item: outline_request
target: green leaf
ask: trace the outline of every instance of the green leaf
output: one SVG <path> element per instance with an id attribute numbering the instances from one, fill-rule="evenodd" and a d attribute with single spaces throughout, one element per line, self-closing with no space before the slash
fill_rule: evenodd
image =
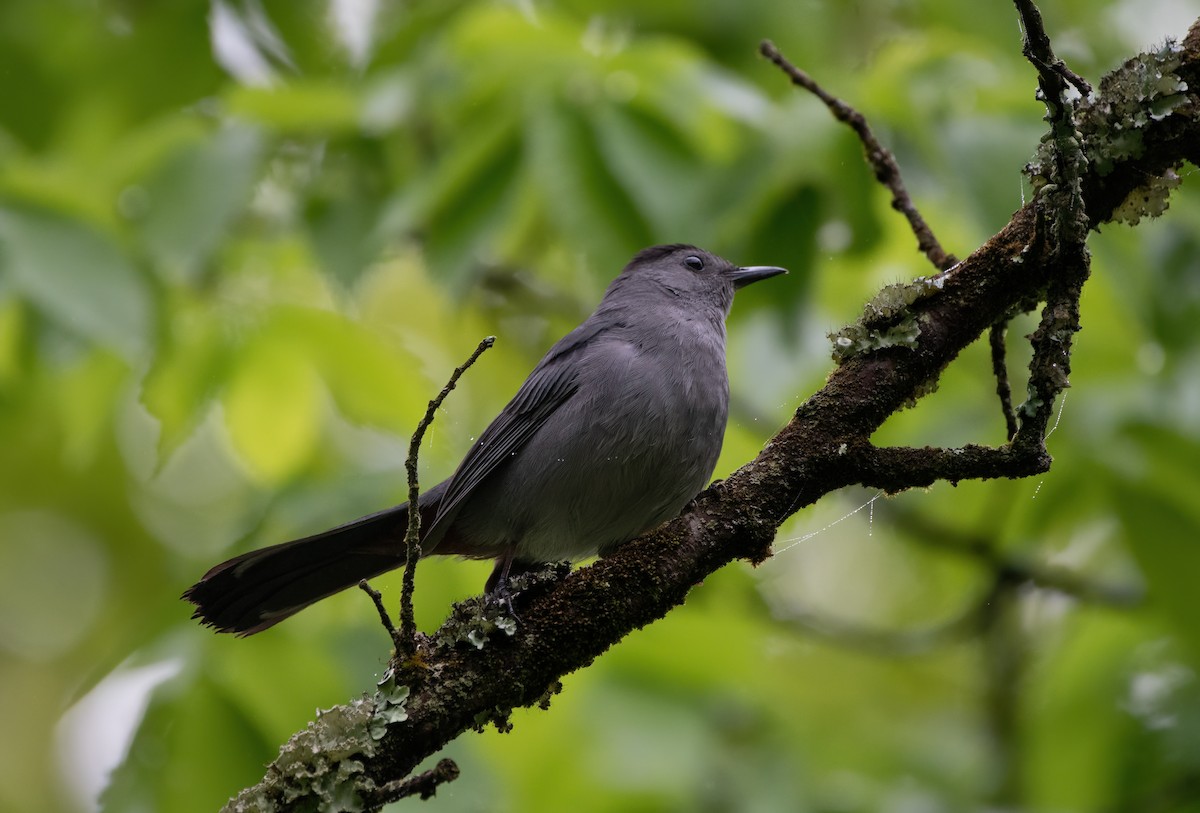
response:
<path id="1" fill-rule="evenodd" d="M 145 185 L 145 216 L 140 222 L 141 233 L 150 253 L 168 278 L 193 281 L 229 229 L 230 224 L 248 203 L 258 176 L 263 152 L 263 140 L 256 130 L 243 126 L 230 126 L 208 141 L 186 147 L 170 159 Z"/>
<path id="2" fill-rule="evenodd" d="M 170 317 L 169 332 L 162 340 L 156 357 L 142 384 L 140 395 L 142 403 L 160 425 L 159 456 L 163 460 L 170 456 L 196 427 L 206 412 L 210 402 L 227 377 L 231 353 L 225 331 L 208 308 L 197 305 L 174 307 Z"/>
<path id="3" fill-rule="evenodd" d="M 354 284 L 370 264 L 378 258 L 382 247 L 378 231 L 383 196 L 380 183 L 372 183 L 359 172 L 344 169 L 340 177 L 335 169 L 329 172 L 341 182 L 332 194 L 313 198 L 307 205 L 305 214 L 311 228 L 312 244 L 321 265 L 331 277 L 348 287 Z"/>
<path id="4" fill-rule="evenodd" d="M 1167 616 L 1179 636 L 1189 647 L 1194 663 L 1200 664 L 1200 592 L 1196 588 L 1196 574 L 1200 573 L 1200 511 L 1192 500 L 1184 502 L 1170 494 L 1134 481 L 1124 481 L 1112 500 L 1124 530 L 1128 549 L 1132 553 L 1148 583 L 1148 593 L 1152 604 Z"/>
<path id="5" fill-rule="evenodd" d="M 129 376 L 128 367 L 117 357 L 107 351 L 97 350 L 79 361 L 61 380 L 60 385 L 72 397 L 62 398 L 56 403 L 63 432 L 64 458 L 74 467 L 82 469 L 91 464 L 111 437 L 111 427 L 118 395 L 126 387 Z"/>
<path id="6" fill-rule="evenodd" d="M 301 352 L 324 381 L 339 410 L 352 422 L 404 434 L 411 430 L 413 416 L 422 412 L 429 394 L 413 386 L 414 376 L 420 373 L 419 361 L 398 347 L 386 343 L 382 337 L 336 314 L 312 309 L 281 309 L 274 317 L 274 328 L 296 352 Z"/>
<path id="7" fill-rule="evenodd" d="M 753 286 L 738 295 L 743 307 L 756 300 L 768 303 L 782 318 L 796 311 L 806 298 L 816 253 L 816 225 L 823 220 L 822 198 L 814 185 L 796 183 L 788 186 L 779 199 L 772 200 L 760 213 L 762 219 L 755 223 L 745 249 L 754 255 L 741 261 L 748 264 L 761 262 L 784 266 L 789 269 L 788 281 L 769 290 Z M 769 252 L 763 260 L 755 259 Z"/>
<path id="8" fill-rule="evenodd" d="M 482 115 L 486 121 L 472 124 L 470 137 L 456 142 L 431 177 L 417 190 L 394 203 L 391 218 L 401 230 L 419 226 L 425 233 L 429 263 L 443 279 L 459 287 L 467 282 L 482 252 L 502 229 L 509 215 L 505 202 L 512 193 L 519 175 L 521 154 L 517 133 L 516 110 L 494 111 L 496 116 Z M 416 223 L 405 222 L 414 218 Z"/>
<path id="9" fill-rule="evenodd" d="M 581 111 L 564 103 L 550 101 L 533 109 L 528 133 L 531 171 L 541 191 L 546 212 L 573 245 L 587 251 L 602 269 L 619 268 L 639 249 L 654 242 L 650 229 L 636 203 L 613 175 L 599 149 L 596 133 Z"/>
<path id="10" fill-rule="evenodd" d="M 278 131 L 303 134 L 332 134 L 358 131 L 362 114 L 362 105 L 359 92 L 352 87 L 325 81 L 292 80 L 289 84 L 268 88 L 237 85 L 226 96 L 231 113 L 267 125 Z"/>
<path id="11" fill-rule="evenodd" d="M 595 119 L 597 143 L 613 173 L 636 200 L 658 233 L 683 235 L 697 227 L 701 206 L 706 203 L 706 180 L 709 174 L 687 140 L 667 121 L 632 106 L 605 105 L 599 110 Z"/>
<path id="12" fill-rule="evenodd" d="M 116 246 L 100 233 L 78 222 L 45 212 L 8 207 L 0 209 L 0 269 L 12 277 L 18 290 L 50 319 L 63 329 L 95 343 L 113 348 L 129 361 L 139 359 L 147 348 L 153 306 L 145 281 Z"/>
<path id="13" fill-rule="evenodd" d="M 1127 674 L 1131 653 L 1145 634 L 1131 618 L 1118 615 L 1080 615 L 1066 627 L 1062 642 L 1028 668 L 1021 699 L 1031 718 L 1024 726 L 1018 752 L 1026 785 L 1026 801 L 1029 810 L 1100 810 L 1108 807 L 1121 773 L 1122 747 L 1134 726 L 1122 704 L 1127 702 Z"/>
<path id="14" fill-rule="evenodd" d="M 26 360 L 28 321 L 24 306 L 13 298 L 0 298 L 0 390 L 17 381 Z"/>
<path id="15" fill-rule="evenodd" d="M 269 758 L 275 745 L 240 707 L 233 694 L 206 674 L 181 676 L 158 688 L 137 730 L 125 761 L 113 772 L 111 783 L 102 796 L 102 811 L 156 810 L 177 813 L 211 813 L 238 791 L 261 778 L 261 765 Z M 272 678 L 260 673 L 260 679 L 268 681 Z"/>
<path id="16" fill-rule="evenodd" d="M 237 356 L 228 385 L 222 397 L 227 425 L 234 444 L 253 473 L 265 483 L 280 483 L 294 476 L 308 460 L 317 443 L 321 420 L 322 394 L 319 381 L 307 356 L 277 331 L 266 330 L 248 343 Z"/>

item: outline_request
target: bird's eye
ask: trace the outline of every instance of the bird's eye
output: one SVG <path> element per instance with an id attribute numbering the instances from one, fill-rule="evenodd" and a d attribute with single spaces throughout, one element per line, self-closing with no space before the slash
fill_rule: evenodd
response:
<path id="1" fill-rule="evenodd" d="M 698 271 L 704 269 L 704 263 L 701 258 L 693 255 L 685 258 L 684 263 L 687 267 L 693 270 Z"/>

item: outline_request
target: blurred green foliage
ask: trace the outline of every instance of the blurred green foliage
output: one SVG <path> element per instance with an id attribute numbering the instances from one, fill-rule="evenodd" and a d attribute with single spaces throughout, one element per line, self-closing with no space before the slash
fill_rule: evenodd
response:
<path id="1" fill-rule="evenodd" d="M 87 811 L 115 766 L 105 810 L 208 811 L 259 776 L 279 744 L 314 713 L 364 690 L 385 661 L 389 645 L 363 595 L 343 594 L 248 642 L 218 637 L 190 623 L 178 593 L 224 555 L 321 529 L 401 499 L 405 437 L 448 373 L 485 334 L 501 337 L 445 406 L 422 451 L 429 478 L 445 475 L 547 346 L 588 311 L 633 251 L 655 242 L 692 241 L 742 262 L 789 265 L 792 276 L 740 296 L 729 331 L 735 410 L 718 476 L 748 460 L 831 368 L 826 332 L 853 318 L 877 286 L 927 271 L 849 134 L 754 55 L 763 36 L 861 110 L 898 157 L 911 190 L 948 249 L 963 255 L 1002 225 L 1023 199 L 1019 171 L 1044 127 L 1012 8 L 1004 3 L 552 0 L 382 3 L 341 0 L 9 0 L 0 6 L 0 713 L 0 810 Z M 943 485 L 875 503 L 834 524 L 873 495 L 854 490 L 801 513 L 780 532 L 777 557 L 757 569 L 731 566 L 694 591 L 686 606 L 568 679 L 549 712 L 517 712 L 514 733 L 466 737 L 448 747 L 464 774 L 427 805 L 429 810 L 717 811 L 1200 810 L 1200 590 L 1200 211 L 1187 178 L 1164 219 L 1097 235 L 1070 393 L 1050 445 L 1055 469 L 1039 481 Z M 1047 0 L 1043 9 L 1058 52 L 1091 78 L 1190 23 L 1186 2 Z M 880 443 L 1000 443 L 1003 430 L 984 347 L 972 347 L 947 373 L 938 392 L 879 431 Z M 979 540 L 1017 562 L 1065 567 L 1089 582 L 1146 592 L 1133 609 L 997 581 L 993 568 L 951 547 Z M 420 570 L 417 617 L 427 630 L 483 582 L 486 565 L 431 559 Z M 1019 391 L 1027 318 L 1009 331 Z M 394 601 L 398 578 L 379 580 Z"/>

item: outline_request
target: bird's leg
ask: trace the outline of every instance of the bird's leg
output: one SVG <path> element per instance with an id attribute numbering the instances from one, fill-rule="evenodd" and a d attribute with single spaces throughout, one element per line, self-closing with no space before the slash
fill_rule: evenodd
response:
<path id="1" fill-rule="evenodd" d="M 515 557 L 513 553 L 509 551 L 495 561 L 495 566 L 485 585 L 485 594 L 489 596 L 496 596 L 501 590 L 507 590 L 507 585 L 510 573 Z"/>
<path id="2" fill-rule="evenodd" d="M 515 558 L 515 553 L 510 548 L 502 557 L 497 559 L 495 566 L 485 585 L 485 596 L 505 605 L 510 616 L 517 617 L 512 605 L 513 593 L 510 584 L 510 575 Z M 524 570 L 519 566 L 518 573 Z"/>
<path id="3" fill-rule="evenodd" d="M 521 589 L 513 590 L 513 582 L 526 574 L 537 572 L 547 567 L 546 563 L 521 560 L 516 558 L 515 552 L 510 550 L 497 560 L 494 568 L 485 585 L 485 597 L 503 604 L 513 618 L 518 618 L 513 609 L 513 599 L 523 591 L 528 580 L 519 581 Z"/>

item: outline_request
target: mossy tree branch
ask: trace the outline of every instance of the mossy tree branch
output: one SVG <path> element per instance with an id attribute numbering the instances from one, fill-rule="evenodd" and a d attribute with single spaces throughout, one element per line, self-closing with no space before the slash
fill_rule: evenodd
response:
<path id="1" fill-rule="evenodd" d="M 547 703 L 562 676 L 584 667 L 627 634 L 664 616 L 713 571 L 739 558 L 758 564 L 769 556 L 776 529 L 787 517 L 832 491 L 856 483 L 894 492 L 943 480 L 1026 476 L 1046 471 L 1052 463 L 1042 442 L 1045 426 L 1037 386 L 1065 386 L 1069 349 L 1061 330 L 1077 323 L 1072 308 L 1087 270 L 1074 260 L 1082 247 L 1064 218 L 1084 217 L 1091 226 L 1158 213 L 1174 185 L 1172 172 L 1186 160 L 1200 164 L 1200 19 L 1181 44 L 1137 57 L 1104 80 L 1093 100 L 1073 104 L 1072 115 L 1083 159 L 1072 164 L 1078 212 L 1044 188 L 998 233 L 890 316 L 920 327 L 908 342 L 845 355 L 822 389 L 810 397 L 754 460 L 698 496 L 681 516 L 596 563 L 562 578 L 534 576 L 516 604 L 522 620 L 514 635 L 500 634 L 487 607 L 474 600 L 462 603 L 438 633 L 420 641 L 416 657 L 387 677 L 375 696 L 330 710 L 287 744 L 263 781 L 231 802 L 229 810 L 289 809 L 323 800 L 332 809 L 370 809 L 379 805 L 381 788 L 393 787 L 460 733 L 492 723 L 505 726 L 512 708 Z M 879 449 L 869 442 L 873 432 L 893 413 L 921 397 L 958 353 L 1014 311 L 1047 300 L 1031 372 L 1033 384 L 1017 436 L 1008 446 L 952 449 Z M 1149 69 L 1178 78 L 1175 90 L 1146 92 L 1138 77 Z M 1043 147 L 1043 167 L 1064 157 L 1051 136 Z M 1035 187 L 1057 184 L 1050 171 L 1034 164 Z M 481 648 L 463 644 L 466 629 L 492 631 L 472 638 Z"/>

